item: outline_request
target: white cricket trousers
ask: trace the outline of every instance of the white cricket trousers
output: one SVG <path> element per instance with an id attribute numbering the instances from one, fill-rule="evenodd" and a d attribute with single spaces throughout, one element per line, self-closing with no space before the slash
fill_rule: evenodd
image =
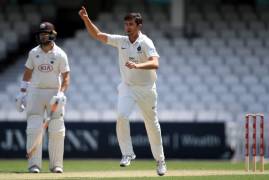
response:
<path id="1" fill-rule="evenodd" d="M 26 108 L 27 112 L 27 127 L 26 131 L 27 135 L 27 149 L 29 149 L 33 144 L 38 134 L 41 131 L 45 113 L 46 111 L 49 116 L 50 108 L 50 101 L 53 96 L 57 95 L 58 89 L 46 89 L 30 88 L 27 97 L 27 104 Z M 48 135 L 49 142 L 48 146 L 50 163 L 49 165 L 51 170 L 55 167 L 63 167 L 64 140 L 65 132 L 64 119 L 63 121 L 64 112 L 64 108 L 58 108 L 56 112 L 54 113 L 50 122 L 48 128 L 49 137 Z M 36 166 L 41 168 L 42 162 L 41 164 L 42 158 L 42 144 L 37 149 L 34 155 L 28 161 L 28 167 Z"/>
<path id="2" fill-rule="evenodd" d="M 131 140 L 130 129 L 129 118 L 136 104 L 137 104 L 143 116 L 145 125 L 149 140 L 151 149 L 153 156 L 156 161 L 163 160 L 165 159 L 163 149 L 161 133 L 161 130 L 157 115 L 157 96 L 156 85 L 150 86 L 130 86 L 122 82 L 118 87 L 118 106 L 117 104 L 118 111 L 118 115 L 116 128 L 117 136 L 122 155 L 133 155 L 134 153 L 132 144 Z"/>

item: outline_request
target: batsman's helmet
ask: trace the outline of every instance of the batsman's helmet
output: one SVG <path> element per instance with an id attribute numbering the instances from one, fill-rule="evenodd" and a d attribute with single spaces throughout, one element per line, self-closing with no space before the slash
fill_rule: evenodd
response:
<path id="1" fill-rule="evenodd" d="M 38 31 L 36 33 L 36 39 L 39 44 L 46 44 L 52 41 L 55 41 L 56 40 L 57 32 L 56 33 L 55 28 L 53 24 L 49 22 L 42 22 L 39 27 Z M 43 33 L 48 33 L 48 38 L 43 38 L 39 35 Z"/>

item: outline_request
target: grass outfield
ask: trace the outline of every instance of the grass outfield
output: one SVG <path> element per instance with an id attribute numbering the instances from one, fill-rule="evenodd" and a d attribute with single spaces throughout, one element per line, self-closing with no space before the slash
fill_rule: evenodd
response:
<path id="1" fill-rule="evenodd" d="M 175 160 L 167 161 L 168 171 L 167 175 L 163 177 L 157 177 L 155 170 L 156 166 L 154 160 L 135 160 L 130 167 L 123 168 L 119 167 L 119 160 L 64 160 L 64 174 L 53 174 L 48 172 L 48 161 L 44 160 L 42 173 L 38 174 L 31 174 L 27 173 L 27 160 L 0 160 L 0 179 L 65 179 L 105 179 L 109 180 L 114 179 L 162 179 L 166 180 L 171 179 L 196 180 L 222 180 L 226 179 L 233 180 L 269 180 L 269 164 L 265 164 L 265 172 L 261 174 L 258 170 L 256 174 L 252 172 L 247 173 L 243 171 L 243 163 L 233 163 L 226 161 L 187 161 Z"/>

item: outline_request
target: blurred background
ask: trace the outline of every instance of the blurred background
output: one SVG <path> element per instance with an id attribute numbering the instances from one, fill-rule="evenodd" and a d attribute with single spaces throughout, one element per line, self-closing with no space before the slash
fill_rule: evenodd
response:
<path id="1" fill-rule="evenodd" d="M 129 12 L 141 12 L 144 22 L 142 31 L 152 39 L 160 55 L 160 67 L 157 72 L 158 76 L 157 86 L 158 90 L 158 111 L 163 133 L 164 148 L 168 158 L 180 158 L 225 159 L 242 160 L 244 156 L 244 117 L 246 113 L 265 113 L 265 140 L 269 142 L 268 124 L 269 106 L 269 0 L 137 0 L 133 1 L 121 0 L 24 0 L 0 0 L 0 145 L 1 157 L 24 157 L 25 147 L 25 113 L 18 113 L 15 108 L 15 103 L 14 99 L 19 91 L 19 87 L 28 51 L 35 46 L 34 32 L 42 21 L 49 21 L 55 24 L 58 34 L 56 43 L 66 51 L 71 67 L 71 84 L 67 92 L 68 101 L 65 118 L 67 128 L 65 157 L 103 157 L 107 158 L 120 157 L 115 131 L 117 95 L 117 89 L 120 79 L 116 49 L 102 44 L 89 37 L 83 23 L 78 16 L 78 11 L 82 5 L 86 6 L 90 17 L 101 30 L 108 33 L 123 34 L 123 16 Z M 152 158 L 141 115 L 136 108 L 131 116 L 134 147 L 138 157 Z M 269 144 L 266 143 L 265 157 L 269 157 Z M 48 148 L 44 144 L 44 152 Z"/>

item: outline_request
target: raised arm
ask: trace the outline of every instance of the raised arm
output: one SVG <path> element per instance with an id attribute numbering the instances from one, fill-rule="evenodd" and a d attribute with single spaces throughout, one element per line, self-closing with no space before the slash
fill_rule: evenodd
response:
<path id="1" fill-rule="evenodd" d="M 89 34 L 94 38 L 104 43 L 107 43 L 107 39 L 108 39 L 106 34 L 102 32 L 94 25 L 90 19 L 89 20 L 88 14 L 84 6 L 83 5 L 79 12 L 79 14 L 85 25 Z"/>

